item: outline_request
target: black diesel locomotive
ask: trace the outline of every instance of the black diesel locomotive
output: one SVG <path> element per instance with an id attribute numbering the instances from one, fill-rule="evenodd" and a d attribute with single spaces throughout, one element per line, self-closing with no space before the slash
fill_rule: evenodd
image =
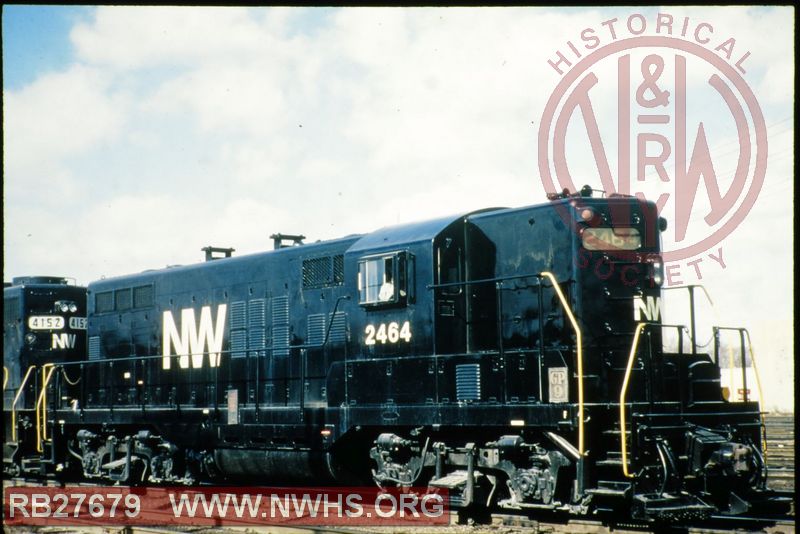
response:
<path id="1" fill-rule="evenodd" d="M 491 209 L 302 246 L 302 236 L 275 236 L 275 251 L 231 258 L 231 249 L 206 249 L 207 261 L 94 282 L 89 285 L 87 359 L 58 362 L 43 411 L 43 430 L 29 450 L 44 450 L 39 470 L 123 483 L 193 483 L 203 480 L 258 483 L 376 483 L 382 486 L 447 487 L 454 502 L 465 507 L 629 513 L 635 518 L 665 520 L 783 510 L 788 500 L 767 488 L 759 403 L 730 403 L 723 397 L 716 358 L 697 352 L 693 332 L 661 323 L 662 270 L 659 232 L 666 227 L 652 203 L 625 196 L 597 197 L 586 187 L 579 193 L 554 195 L 547 204 L 515 209 Z M 676 329 L 681 343 L 674 353 L 662 349 L 662 330 Z"/>
<path id="2" fill-rule="evenodd" d="M 68 278 L 47 276 L 16 277 L 4 286 L 3 331 L 3 401 L 5 420 L 4 463 L 7 471 L 18 471 L 25 456 L 32 457 L 31 461 L 38 465 L 37 451 L 33 447 L 36 443 L 36 433 L 43 430 L 42 408 L 46 400 L 42 385 L 54 368 L 53 362 L 74 362 L 86 359 L 86 312 L 87 288 L 70 284 Z"/>

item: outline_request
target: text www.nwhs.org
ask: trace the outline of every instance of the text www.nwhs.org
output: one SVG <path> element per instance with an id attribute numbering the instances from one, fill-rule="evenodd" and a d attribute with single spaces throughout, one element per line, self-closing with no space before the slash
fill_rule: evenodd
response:
<path id="1" fill-rule="evenodd" d="M 173 512 L 176 517 L 227 517 L 230 509 L 236 518 L 318 518 L 350 518 L 371 517 L 388 518 L 423 517 L 436 518 L 446 514 L 442 495 L 426 495 L 419 497 L 413 494 L 380 494 L 374 497 L 369 509 L 365 509 L 362 496 L 358 494 L 337 495 L 321 494 L 275 494 L 269 495 L 268 506 L 262 507 L 264 494 L 212 494 L 208 496 L 202 493 L 192 495 L 182 494 L 169 496 Z"/>
<path id="2" fill-rule="evenodd" d="M 386 525 L 411 523 L 430 525 L 449 523 L 448 494 L 408 490 L 379 491 L 373 488 L 352 488 L 345 490 L 326 490 L 255 488 L 208 488 L 198 489 L 176 488 L 135 488 L 105 487 L 41 488 L 9 488 L 5 496 L 5 522 L 10 525 L 101 524 L 105 521 L 132 525 L 207 524 L 261 524 L 265 522 L 301 524 L 343 524 Z"/>

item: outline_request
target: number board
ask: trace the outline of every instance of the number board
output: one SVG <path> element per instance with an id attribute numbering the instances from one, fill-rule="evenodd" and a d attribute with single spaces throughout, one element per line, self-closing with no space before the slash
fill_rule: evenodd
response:
<path id="1" fill-rule="evenodd" d="M 30 316 L 28 319 L 28 328 L 32 330 L 48 330 L 63 329 L 65 324 L 64 318 L 60 316 Z"/>
<path id="2" fill-rule="evenodd" d="M 569 393 L 568 384 L 568 368 L 564 367 L 554 367 L 548 369 L 548 377 L 549 387 L 548 394 L 549 402 L 554 403 L 563 403 L 568 402 Z"/>
<path id="3" fill-rule="evenodd" d="M 227 403 L 228 407 L 227 414 L 227 424 L 232 425 L 238 424 L 239 420 L 238 415 L 239 404 L 238 399 L 238 389 L 229 389 L 227 392 Z"/>

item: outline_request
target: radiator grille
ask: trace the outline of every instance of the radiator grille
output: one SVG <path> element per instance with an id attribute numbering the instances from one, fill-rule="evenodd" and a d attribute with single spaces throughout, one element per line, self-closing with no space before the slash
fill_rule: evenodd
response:
<path id="1" fill-rule="evenodd" d="M 338 285 L 343 284 L 344 280 L 344 258 L 341 254 L 333 257 L 333 284 Z"/>
<path id="2" fill-rule="evenodd" d="M 331 282 L 332 272 L 331 257 L 323 257 L 303 260 L 303 288 L 314 288 L 326 286 Z"/>
<path id="3" fill-rule="evenodd" d="M 114 309 L 114 305 L 113 292 L 109 291 L 104 292 L 100 292 L 95 295 L 95 313 L 101 313 L 111 311 Z"/>
<path id="4" fill-rule="evenodd" d="M 303 260 L 302 269 L 303 289 L 309 289 L 326 287 L 343 284 L 344 279 L 344 262 L 343 255 L 337 255 L 332 257 L 328 256 L 318 258 L 314 258 Z"/>
<path id="5" fill-rule="evenodd" d="M 140 308 L 152 306 L 154 301 L 154 291 L 152 285 L 146 285 L 133 288 L 133 303 L 135 308 Z"/>
<path id="6" fill-rule="evenodd" d="M 132 298 L 132 293 L 131 288 L 126 288 L 124 289 L 120 289 L 115 291 L 116 310 L 121 311 L 127 310 L 131 308 L 133 303 Z"/>

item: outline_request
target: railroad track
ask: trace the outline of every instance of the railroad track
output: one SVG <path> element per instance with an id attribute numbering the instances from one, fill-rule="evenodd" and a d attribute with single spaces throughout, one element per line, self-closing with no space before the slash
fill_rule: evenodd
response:
<path id="1" fill-rule="evenodd" d="M 574 534 L 586 533 L 599 534 L 640 534 L 646 532 L 653 532 L 652 525 L 631 522 L 610 524 L 598 520 L 576 519 L 561 521 L 544 521 L 524 518 L 519 516 L 493 515 L 493 526 L 521 528 L 523 533 Z M 766 521 L 762 518 L 754 518 L 742 517 L 734 519 L 718 516 L 700 524 L 688 527 L 666 526 L 659 527 L 657 532 L 661 533 L 688 534 L 708 534 L 738 532 L 763 532 L 771 534 L 787 533 L 795 533 L 795 520 L 781 519 L 773 521 Z M 497 531 L 508 534 L 507 530 Z"/>
<path id="2" fill-rule="evenodd" d="M 794 414 L 768 414 L 765 418 L 767 433 L 768 453 L 767 451 L 768 479 L 770 487 L 780 490 L 795 490 L 795 479 Z"/>

